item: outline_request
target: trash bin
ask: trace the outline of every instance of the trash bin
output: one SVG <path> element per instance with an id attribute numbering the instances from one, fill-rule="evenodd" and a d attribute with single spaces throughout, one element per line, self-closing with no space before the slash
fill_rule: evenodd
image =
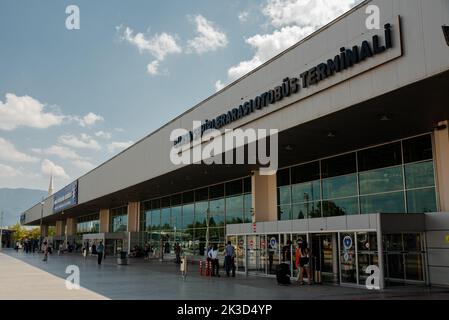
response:
<path id="1" fill-rule="evenodd" d="M 120 265 L 126 265 L 128 264 L 128 260 L 127 253 L 126 251 L 121 251 L 120 253 L 120 257 L 117 258 L 117 264 Z"/>

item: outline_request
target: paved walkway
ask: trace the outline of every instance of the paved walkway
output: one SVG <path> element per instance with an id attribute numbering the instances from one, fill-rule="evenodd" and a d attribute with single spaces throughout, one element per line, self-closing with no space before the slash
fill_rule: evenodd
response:
<path id="1" fill-rule="evenodd" d="M 58 300 L 62 299 L 77 300 L 103 300 L 108 298 L 84 288 L 80 288 L 80 290 L 67 290 L 65 283 L 65 279 L 58 277 L 38 268 L 23 262 L 23 261 L 4 254 L 0 253 L 0 300 L 16 300 L 20 299 L 45 300 Z"/>
<path id="2" fill-rule="evenodd" d="M 321 285 L 278 287 L 275 279 L 269 278 L 238 276 L 234 278 L 223 277 L 219 278 L 199 277 L 197 266 L 189 265 L 190 271 L 184 282 L 176 265 L 170 262 L 163 263 L 132 259 L 130 265 L 124 266 L 117 265 L 115 259 L 106 258 L 100 267 L 93 256 L 85 259 L 79 254 L 51 255 L 47 264 L 41 261 L 42 257 L 36 254 L 27 254 L 5 250 L 0 256 L 0 292 L 0 299 L 10 298 L 27 299 L 100 299 L 106 297 L 112 299 L 122 299 L 213 300 L 337 300 L 346 299 L 360 300 L 383 299 L 449 299 L 449 289 L 431 289 L 423 287 L 407 287 L 395 288 L 380 292 L 334 286 Z M 85 289 L 78 291 L 66 291 L 64 280 L 67 276 L 64 271 L 68 265 L 77 265 L 80 270 L 80 284 Z"/>

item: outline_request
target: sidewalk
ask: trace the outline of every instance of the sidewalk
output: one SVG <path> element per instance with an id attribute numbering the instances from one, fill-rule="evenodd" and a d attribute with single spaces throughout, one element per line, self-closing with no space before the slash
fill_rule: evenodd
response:
<path id="1" fill-rule="evenodd" d="M 115 258 L 107 257 L 102 265 L 98 267 L 95 257 L 84 258 L 78 254 L 50 255 L 48 263 L 41 262 L 42 257 L 36 254 L 27 254 L 5 250 L 0 256 L 0 299 L 10 298 L 25 299 L 100 299 L 106 297 L 110 299 L 143 300 L 151 299 L 182 300 L 364 300 L 387 299 L 449 299 L 449 289 L 440 289 L 414 286 L 393 288 L 381 292 L 327 285 L 299 286 L 294 285 L 286 287 L 277 285 L 276 279 L 237 275 L 235 278 L 227 278 L 222 268 L 220 278 L 203 277 L 199 275 L 198 265 L 189 264 L 187 278 L 183 282 L 178 265 L 171 262 L 148 261 L 141 259 L 130 259 L 130 265 L 117 265 Z M 66 278 L 65 269 L 67 265 L 77 265 L 80 270 L 81 286 L 86 289 L 77 292 L 65 290 L 64 279 Z"/>
<path id="2" fill-rule="evenodd" d="M 36 299 L 43 300 L 96 300 L 103 300 L 108 298 L 84 288 L 77 290 L 67 290 L 64 279 L 51 274 L 39 268 L 30 265 L 3 253 L 0 253 L 0 300 L 14 300 L 19 299 L 32 300 Z"/>

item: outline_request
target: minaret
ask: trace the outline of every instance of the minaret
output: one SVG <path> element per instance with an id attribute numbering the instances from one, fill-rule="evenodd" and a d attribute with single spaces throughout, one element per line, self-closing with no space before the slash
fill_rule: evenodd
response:
<path id="1" fill-rule="evenodd" d="M 48 192 L 48 196 L 51 196 L 53 193 L 53 176 L 51 172 L 49 187 Z"/>

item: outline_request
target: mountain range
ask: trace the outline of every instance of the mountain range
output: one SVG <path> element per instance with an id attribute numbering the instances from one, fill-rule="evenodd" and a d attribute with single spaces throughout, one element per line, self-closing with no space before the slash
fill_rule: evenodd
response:
<path id="1" fill-rule="evenodd" d="M 41 200 L 42 198 L 47 196 L 47 191 L 21 188 L 17 189 L 4 188 L 0 188 L 0 211 L 4 211 L 3 223 L 0 222 L 3 226 L 11 226 L 15 224 L 20 221 L 20 215 L 26 210 L 30 208 Z"/>

